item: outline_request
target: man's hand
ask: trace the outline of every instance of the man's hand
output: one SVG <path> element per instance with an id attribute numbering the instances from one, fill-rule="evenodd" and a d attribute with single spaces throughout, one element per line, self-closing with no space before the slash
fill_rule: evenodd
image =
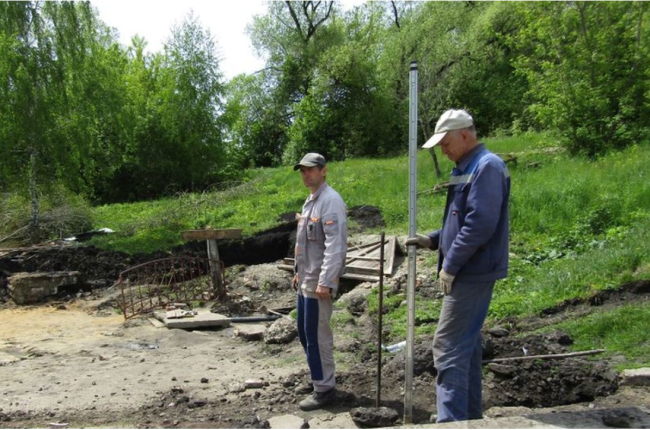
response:
<path id="1" fill-rule="evenodd" d="M 432 242 L 430 237 L 426 235 L 417 234 L 416 237 L 408 238 L 405 243 L 407 246 L 410 245 L 415 245 L 419 248 L 426 248 L 430 249 L 432 245 Z"/>
<path id="2" fill-rule="evenodd" d="M 439 273 L 439 278 L 443 293 L 448 296 L 451 293 L 452 289 L 453 282 L 455 278 L 455 276 L 447 273 L 443 268 Z"/>
<path id="3" fill-rule="evenodd" d="M 297 291 L 300 285 L 300 280 L 298 274 L 295 274 L 291 282 L 291 284 L 294 290 Z"/>
<path id="4" fill-rule="evenodd" d="M 321 286 L 320 285 L 316 288 L 315 292 L 319 299 L 326 299 L 331 297 L 331 290 L 329 287 Z"/>

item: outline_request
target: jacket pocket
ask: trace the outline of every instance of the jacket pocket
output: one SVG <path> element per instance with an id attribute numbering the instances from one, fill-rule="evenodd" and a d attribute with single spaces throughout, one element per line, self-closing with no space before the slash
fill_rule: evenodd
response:
<path id="1" fill-rule="evenodd" d="M 319 218 L 312 217 L 307 220 L 307 239 L 311 241 L 324 241 L 324 234 L 323 230 L 322 225 Z"/>

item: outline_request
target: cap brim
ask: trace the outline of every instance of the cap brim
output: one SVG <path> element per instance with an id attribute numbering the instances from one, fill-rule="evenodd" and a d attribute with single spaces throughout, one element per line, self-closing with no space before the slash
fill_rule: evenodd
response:
<path id="1" fill-rule="evenodd" d="M 296 171 L 300 169 L 300 167 L 312 167 L 320 165 L 317 163 L 297 163 L 299 164 L 295 164 L 293 170 Z"/>
<path id="2" fill-rule="evenodd" d="M 423 148 L 431 148 L 437 145 L 444 137 L 447 133 L 448 132 L 441 132 L 443 133 L 438 133 L 433 135 L 422 147 Z"/>

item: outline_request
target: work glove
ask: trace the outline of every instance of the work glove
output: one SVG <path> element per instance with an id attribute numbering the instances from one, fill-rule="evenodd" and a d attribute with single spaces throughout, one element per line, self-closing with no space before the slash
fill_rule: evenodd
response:
<path id="1" fill-rule="evenodd" d="M 455 276 L 448 273 L 443 269 L 439 272 L 439 279 L 443 293 L 448 296 L 451 293 L 452 289 L 453 282 L 455 278 Z"/>
<path id="2" fill-rule="evenodd" d="M 405 243 L 407 246 L 410 245 L 415 245 L 419 248 L 426 248 L 430 249 L 432 245 L 432 241 L 430 237 L 426 235 L 417 234 L 416 237 L 412 237 L 407 239 Z"/>

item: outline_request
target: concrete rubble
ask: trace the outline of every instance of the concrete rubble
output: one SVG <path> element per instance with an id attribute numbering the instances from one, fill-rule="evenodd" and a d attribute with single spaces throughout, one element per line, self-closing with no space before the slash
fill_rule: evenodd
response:
<path id="1" fill-rule="evenodd" d="M 234 332 L 234 336 L 241 338 L 247 341 L 258 341 L 263 339 L 264 333 L 266 330 L 266 326 L 259 324 L 233 324 Z"/>
<path id="2" fill-rule="evenodd" d="M 620 385 L 625 386 L 646 386 L 650 385 L 650 368 L 642 368 L 638 369 L 627 369 L 622 371 Z"/>
<path id="3" fill-rule="evenodd" d="M 295 321 L 289 318 L 278 318 L 264 333 L 264 342 L 268 344 L 285 344 L 294 340 L 298 334 L 296 323 Z"/>
<path id="4" fill-rule="evenodd" d="M 268 419 L 271 429 L 304 429 L 311 428 L 307 421 L 303 418 L 293 415 L 286 414 L 286 415 L 277 416 Z"/>
<path id="5" fill-rule="evenodd" d="M 67 271 L 62 272 L 36 272 L 30 273 L 24 272 L 16 273 L 8 278 L 8 287 L 9 293 L 16 304 L 21 305 L 36 303 L 57 294 L 63 289 L 70 286 L 75 286 L 82 283 L 80 272 L 76 271 Z"/>

